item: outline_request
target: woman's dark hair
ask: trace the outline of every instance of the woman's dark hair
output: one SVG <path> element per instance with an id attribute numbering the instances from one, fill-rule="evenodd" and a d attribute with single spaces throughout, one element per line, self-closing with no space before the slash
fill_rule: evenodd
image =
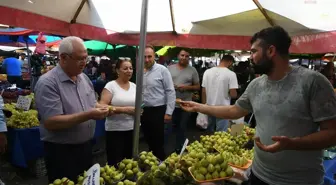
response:
<path id="1" fill-rule="evenodd" d="M 272 27 L 266 28 L 254 34 L 250 41 L 251 45 L 259 39 L 261 42 L 260 41 L 260 46 L 264 49 L 272 45 L 275 46 L 277 52 L 282 56 L 288 56 L 289 54 L 289 49 L 292 41 L 289 35 L 282 27 L 278 26 L 276 26 Z"/>
<path id="2" fill-rule="evenodd" d="M 119 69 L 120 69 L 122 63 L 125 62 L 130 62 L 132 65 L 132 61 L 129 59 L 121 59 L 119 58 L 116 63 L 116 67 L 114 68 Z"/>

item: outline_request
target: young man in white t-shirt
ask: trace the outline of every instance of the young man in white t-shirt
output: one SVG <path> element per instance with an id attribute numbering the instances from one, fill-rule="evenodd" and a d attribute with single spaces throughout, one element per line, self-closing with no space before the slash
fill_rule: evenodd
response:
<path id="1" fill-rule="evenodd" d="M 234 63 L 234 58 L 230 55 L 224 55 L 220 62 L 220 64 L 216 67 L 206 70 L 203 76 L 202 89 L 202 103 L 209 105 L 230 105 L 231 98 L 237 98 L 237 93 L 236 89 L 238 89 L 238 84 L 236 74 L 228 68 Z M 229 125 L 229 121 L 218 118 L 212 116 L 208 116 L 208 131 L 212 132 L 217 131 L 226 131 Z"/>

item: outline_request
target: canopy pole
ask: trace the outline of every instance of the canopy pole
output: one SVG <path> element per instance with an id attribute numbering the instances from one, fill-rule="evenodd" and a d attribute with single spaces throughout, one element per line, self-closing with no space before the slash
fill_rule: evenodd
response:
<path id="1" fill-rule="evenodd" d="M 135 114 L 134 124 L 133 137 L 133 157 L 137 157 L 138 156 L 139 148 L 139 144 L 140 122 L 140 118 L 142 110 L 141 111 L 141 106 L 143 98 L 142 96 L 143 88 L 143 84 L 144 62 L 144 56 L 146 44 L 146 36 L 147 24 L 148 4 L 148 0 L 143 0 L 142 3 L 141 15 L 140 36 L 139 48 L 138 59 L 138 63 L 136 71 L 137 72 L 136 77 L 136 93 Z"/>
<path id="2" fill-rule="evenodd" d="M 173 33 L 177 34 L 176 33 L 175 22 L 174 12 L 173 8 L 173 4 L 172 0 L 169 0 L 170 12 L 172 25 Z"/>
<path id="3" fill-rule="evenodd" d="M 30 79 L 30 89 L 32 93 L 34 90 L 32 84 L 33 86 L 32 81 L 33 80 L 31 66 L 31 62 L 30 55 L 31 57 L 29 50 L 30 52 L 29 48 L 28 39 L 29 38 L 25 39 L 27 50 L 28 67 L 29 68 L 28 71 Z"/>
<path id="4" fill-rule="evenodd" d="M 258 0 L 252 0 L 255 4 L 259 10 L 263 15 L 271 26 L 275 26 L 276 24 L 274 22 L 269 16 L 265 10 L 259 2 Z"/>
<path id="5" fill-rule="evenodd" d="M 84 5 L 88 0 L 82 0 L 73 17 L 70 22 L 71 24 L 75 24 L 77 20 L 77 18 L 82 9 Z"/>

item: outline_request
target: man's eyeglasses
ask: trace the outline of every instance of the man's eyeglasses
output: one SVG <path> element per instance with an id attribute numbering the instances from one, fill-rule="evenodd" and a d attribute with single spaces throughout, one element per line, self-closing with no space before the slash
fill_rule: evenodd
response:
<path id="1" fill-rule="evenodd" d="M 83 58 L 75 58 L 69 54 L 65 54 L 68 56 L 73 60 L 77 61 L 78 62 L 86 62 L 87 61 L 87 57 Z"/>

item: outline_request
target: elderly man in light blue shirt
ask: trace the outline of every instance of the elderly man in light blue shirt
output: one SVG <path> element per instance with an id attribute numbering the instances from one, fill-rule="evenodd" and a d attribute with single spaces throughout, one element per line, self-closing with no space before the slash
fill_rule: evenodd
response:
<path id="1" fill-rule="evenodd" d="M 87 57 L 87 51 L 85 46 L 83 40 L 77 37 L 71 36 L 63 39 L 60 44 L 59 49 L 60 60 L 59 65 L 40 77 L 35 87 L 35 102 L 40 121 L 40 131 L 41 139 L 44 144 L 46 166 L 48 173 L 48 179 L 51 184 L 55 179 L 59 179 L 66 177 L 73 180 L 85 170 L 89 169 L 92 165 L 93 160 L 92 151 L 92 139 L 94 135 L 95 125 L 95 120 L 99 120 L 104 118 L 108 115 L 109 111 L 108 107 L 97 104 L 93 86 L 89 78 L 82 72 L 85 66 Z"/>
<path id="2" fill-rule="evenodd" d="M 164 124 L 171 121 L 173 111 L 174 111 L 176 97 L 175 92 L 174 86 L 171 75 L 169 71 L 165 66 L 155 63 L 155 55 L 153 47 L 147 46 L 145 50 L 145 70 L 144 68 L 143 95 L 144 111 L 141 118 L 142 129 L 143 129 L 145 139 L 149 146 L 149 150 L 154 152 L 152 153 L 161 160 L 165 160 L 164 143 Z"/>

